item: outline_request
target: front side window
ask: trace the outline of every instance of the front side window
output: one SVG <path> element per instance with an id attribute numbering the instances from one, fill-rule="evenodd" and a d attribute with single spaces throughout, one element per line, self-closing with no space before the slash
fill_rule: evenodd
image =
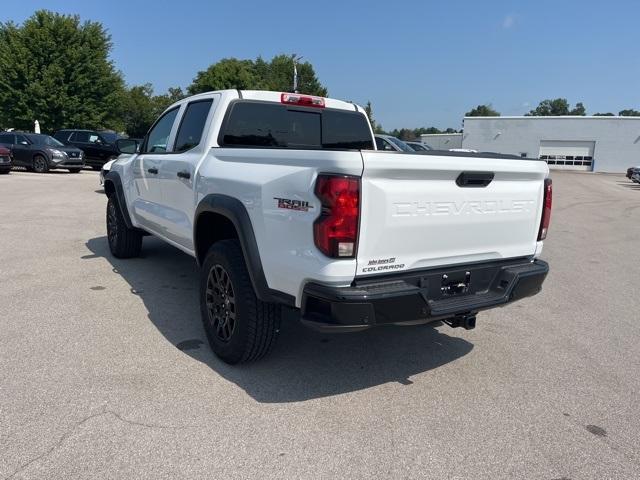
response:
<path id="1" fill-rule="evenodd" d="M 387 139 L 383 139 L 383 149 L 389 151 L 396 151 L 396 150 L 393 146 Z"/>
<path id="2" fill-rule="evenodd" d="M 29 144 L 28 140 L 27 139 L 24 135 L 16 135 L 15 138 L 14 142 L 17 144 Z"/>
<path id="3" fill-rule="evenodd" d="M 213 100 L 211 99 L 201 101 L 193 102 L 188 105 L 184 114 L 177 134 L 174 151 L 177 152 L 183 152 L 195 147 L 200 143 L 204 128 Z"/>
<path id="4" fill-rule="evenodd" d="M 408 145 L 403 141 L 397 138 L 393 137 L 389 137 L 389 141 L 395 144 L 401 151 L 408 152 L 413 152 L 416 150 L 414 150 Z"/>
<path id="5" fill-rule="evenodd" d="M 151 129 L 148 135 L 144 150 L 145 153 L 159 153 L 166 152 L 168 147 L 168 142 L 171 131 L 179 109 L 176 107 L 162 116 Z"/>

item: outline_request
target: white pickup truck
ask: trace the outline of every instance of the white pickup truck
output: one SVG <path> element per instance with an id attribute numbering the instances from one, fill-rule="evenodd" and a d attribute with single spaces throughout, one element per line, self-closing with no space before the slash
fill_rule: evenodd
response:
<path id="1" fill-rule="evenodd" d="M 318 329 L 333 331 L 359 330 L 387 324 L 402 325 L 443 321 L 454 327 L 474 328 L 477 312 L 538 293 L 549 268 L 539 257 L 549 224 L 552 192 L 546 162 L 500 155 L 442 152 L 427 155 L 376 151 L 373 133 L 363 108 L 348 102 L 291 93 L 227 90 L 196 95 L 175 103 L 160 116 L 140 145 L 134 140 L 119 140 L 119 149 L 128 154 L 115 162 L 106 177 L 108 244 L 114 256 L 122 258 L 138 256 L 144 235 L 152 234 L 194 257 L 201 267 L 200 302 L 203 323 L 212 349 L 224 362 L 235 363 L 258 359 L 271 349 L 279 330 L 282 306 L 298 309 L 303 322 Z"/>

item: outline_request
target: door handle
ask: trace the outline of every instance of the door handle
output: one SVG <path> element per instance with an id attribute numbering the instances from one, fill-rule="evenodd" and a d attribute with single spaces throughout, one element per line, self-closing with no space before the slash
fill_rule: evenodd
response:
<path id="1" fill-rule="evenodd" d="M 156 168 L 150 168 L 146 171 L 148 171 L 148 173 L 153 174 L 158 174 L 158 169 Z"/>
<path id="2" fill-rule="evenodd" d="M 494 172 L 463 172 L 456 178 L 456 184 L 460 187 L 464 187 L 481 188 L 485 187 L 491 183 L 494 178 Z"/>
<path id="3" fill-rule="evenodd" d="M 190 173 L 186 171 L 180 171 L 176 173 L 179 178 L 190 179 Z"/>

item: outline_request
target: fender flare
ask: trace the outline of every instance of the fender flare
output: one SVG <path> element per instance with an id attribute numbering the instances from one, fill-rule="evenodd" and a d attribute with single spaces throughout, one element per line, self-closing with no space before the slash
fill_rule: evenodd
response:
<path id="1" fill-rule="evenodd" d="M 105 177 L 104 184 L 105 182 L 105 193 L 108 197 L 107 187 L 107 183 L 111 183 L 114 188 L 114 193 L 127 228 L 135 228 L 132 223 L 129 213 L 120 176 L 118 172 L 110 171 Z"/>
<path id="2" fill-rule="evenodd" d="M 243 203 L 236 198 L 221 194 L 209 194 L 204 197 L 197 206 L 194 218 L 194 250 L 198 253 L 197 236 L 198 222 L 201 215 L 206 212 L 216 213 L 225 217 L 232 222 L 236 230 L 251 281 L 257 297 L 263 302 L 278 303 L 290 306 L 295 306 L 295 297 L 289 294 L 269 288 L 264 272 L 255 236 L 249 215 Z M 201 264 L 201 259 L 196 254 L 197 262 Z"/>

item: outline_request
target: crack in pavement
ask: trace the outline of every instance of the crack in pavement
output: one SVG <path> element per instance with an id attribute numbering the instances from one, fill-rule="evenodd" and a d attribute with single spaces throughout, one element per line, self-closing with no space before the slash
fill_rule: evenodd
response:
<path id="1" fill-rule="evenodd" d="M 198 426 L 190 425 L 181 426 L 165 425 L 156 425 L 127 419 L 118 413 L 107 409 L 87 416 L 77 423 L 66 432 L 61 437 L 56 443 L 43 453 L 30 460 L 5 478 L 5 480 L 9 480 L 13 478 L 17 475 L 23 472 L 33 464 L 38 461 L 46 457 L 52 453 L 58 448 L 69 438 L 70 438 L 77 429 L 89 421 L 102 416 L 111 415 L 121 422 L 134 426 L 155 429 L 161 429 L 178 430 L 190 428 L 199 428 Z"/>

